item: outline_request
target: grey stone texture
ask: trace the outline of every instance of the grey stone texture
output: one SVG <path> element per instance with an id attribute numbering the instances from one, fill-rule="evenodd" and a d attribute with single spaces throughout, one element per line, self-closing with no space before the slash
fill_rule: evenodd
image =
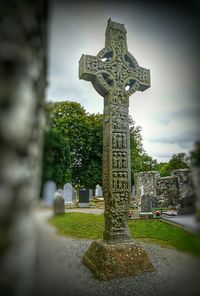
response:
<path id="1" fill-rule="evenodd" d="M 174 176 L 178 177 L 179 187 L 179 197 L 180 207 L 178 212 L 181 214 L 195 213 L 195 194 L 193 182 L 192 177 L 192 173 L 190 169 L 180 169 L 178 170 L 174 170 L 171 172 L 172 176 Z"/>
<path id="2" fill-rule="evenodd" d="M 152 210 L 152 209 L 157 207 L 157 197 L 154 195 L 146 194 L 141 196 L 141 212 L 151 212 Z"/>
<path id="3" fill-rule="evenodd" d="M 73 196 L 73 188 L 71 184 L 70 183 L 66 183 L 63 188 L 63 195 L 65 202 L 66 205 L 72 205 L 74 201 Z"/>
<path id="4" fill-rule="evenodd" d="M 160 177 L 160 176 L 159 172 L 153 171 L 149 171 L 147 172 L 140 172 L 136 174 L 135 175 L 135 186 L 136 194 L 135 199 L 137 203 L 140 207 L 141 201 L 141 196 L 145 194 L 156 195 L 156 187 L 157 181 Z"/>
<path id="5" fill-rule="evenodd" d="M 32 288 L 34 280 L 34 270 L 36 254 L 36 232 L 33 215 L 33 209 L 39 196 L 41 173 L 42 129 L 44 120 L 43 109 L 43 101 L 45 96 L 46 76 L 46 25 L 47 17 L 46 1 L 43 0 L 39 1 L 26 0 L 13 2 L 9 1 L 3 1 L 0 11 L 0 78 L 1 82 L 0 93 L 0 165 L 1 169 L 0 176 L 0 286 L 0 295 L 31 295 Z"/>
<path id="6" fill-rule="evenodd" d="M 195 194 L 195 207 L 197 221 L 198 219 L 200 222 L 200 167 L 197 166 L 192 168 L 192 177 L 193 183 Z"/>
<path id="7" fill-rule="evenodd" d="M 104 97 L 104 110 L 103 153 L 103 191 L 105 202 L 105 224 L 104 239 L 114 241 L 126 239 L 130 240 L 130 234 L 127 223 L 129 203 L 131 197 L 130 152 L 129 115 L 128 116 L 129 100 L 129 96 L 137 91 L 143 91 L 150 87 L 150 70 L 140 67 L 134 57 L 128 51 L 126 39 L 126 30 L 123 24 L 116 23 L 109 19 L 106 31 L 106 37 L 105 46 L 96 56 L 86 55 L 82 55 L 79 64 L 79 78 L 84 80 L 91 81 L 94 87 L 99 94 Z"/>
<path id="8" fill-rule="evenodd" d="M 43 193 L 42 197 L 43 203 L 44 205 L 52 207 L 53 206 L 54 196 L 56 192 L 56 184 L 55 182 L 50 180 L 50 181 L 45 182 L 44 186 L 43 187 Z"/>
<path id="9" fill-rule="evenodd" d="M 151 171 L 147 172 L 142 172 L 135 174 L 136 196 L 136 201 L 139 207 L 141 203 L 141 188 L 143 188 L 144 194 L 153 194 L 157 196 L 157 207 L 176 207 L 179 209 L 179 213 L 182 214 L 193 213 L 195 210 L 195 195 L 194 188 L 191 171 L 190 169 L 178 169 L 180 170 L 175 170 L 171 172 L 171 176 L 165 177 L 160 176 L 159 172 L 155 172 Z"/>
<path id="10" fill-rule="evenodd" d="M 180 196 L 179 192 L 180 190 L 178 179 L 176 176 L 166 176 L 168 177 L 163 177 L 157 180 L 156 188 L 156 192 L 158 200 L 158 205 L 161 207 L 167 207 L 171 206 L 174 207 L 178 205 L 179 204 Z"/>
<path id="11" fill-rule="evenodd" d="M 135 261 L 136 265 L 135 270 L 128 268 L 127 262 L 133 258 L 133 254 L 137 255 L 138 249 L 132 241 L 128 225 L 128 211 L 131 198 L 130 150 L 130 142 L 129 119 L 128 111 L 129 105 L 129 96 L 138 90 L 143 91 L 150 87 L 150 71 L 140 67 L 134 57 L 128 52 L 126 38 L 126 30 L 123 24 L 116 23 L 109 19 L 107 24 L 106 35 L 105 48 L 100 51 L 97 56 L 83 55 L 79 62 L 79 78 L 91 81 L 94 87 L 100 95 L 104 97 L 103 149 L 103 192 L 105 203 L 105 227 L 103 235 L 103 242 L 98 243 L 94 242 L 89 249 L 83 258 L 85 264 L 95 273 L 97 277 L 109 279 L 109 272 L 113 274 L 113 278 L 136 274 L 153 269 L 152 265 L 144 251 L 140 262 Z M 120 260 L 120 253 L 126 254 Z M 113 256 L 119 259 L 113 260 Z M 105 263 L 105 258 L 109 259 Z"/>
<path id="12" fill-rule="evenodd" d="M 56 215 L 60 214 L 64 214 L 65 212 L 65 205 L 63 196 L 58 192 L 56 192 L 54 198 L 54 214 Z"/>

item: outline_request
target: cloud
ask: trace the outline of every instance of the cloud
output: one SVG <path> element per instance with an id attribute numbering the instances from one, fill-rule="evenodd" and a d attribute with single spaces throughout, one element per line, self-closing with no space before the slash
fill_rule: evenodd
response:
<path id="1" fill-rule="evenodd" d="M 51 11 L 49 41 L 49 86 L 47 90 L 47 100 L 57 101 L 66 100 L 76 101 L 82 104 L 89 113 L 103 113 L 103 99 L 94 89 L 90 82 L 79 80 L 78 75 L 78 63 L 82 54 L 96 55 L 104 46 L 107 21 L 109 17 L 118 22 L 124 23 L 127 30 L 127 38 L 128 48 L 141 66 L 150 69 L 151 75 L 151 87 L 144 92 L 138 92 L 130 97 L 130 106 L 129 111 L 136 123 L 142 127 L 142 132 L 144 147 L 149 154 L 159 159 L 170 158 L 171 154 L 187 151 L 199 136 L 198 126 L 199 122 L 199 103 L 197 99 L 198 90 L 197 77 L 197 66 L 198 56 L 195 52 L 195 42 L 194 21 L 189 14 L 185 15 L 181 9 L 174 10 L 168 6 L 164 10 L 164 6 L 151 7 L 147 8 L 138 2 L 125 5 L 119 3 L 115 5 L 102 1 L 83 3 L 59 4 L 55 1 Z M 88 10 L 90 13 L 88 18 Z"/>

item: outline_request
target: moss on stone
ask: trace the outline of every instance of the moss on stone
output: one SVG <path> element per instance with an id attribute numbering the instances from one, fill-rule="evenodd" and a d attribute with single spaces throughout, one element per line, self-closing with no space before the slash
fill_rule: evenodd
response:
<path id="1" fill-rule="evenodd" d="M 133 276 L 141 274 L 145 272 L 150 272 L 155 270 L 146 253 L 144 249 L 138 244 L 132 241 L 131 242 L 123 243 L 110 244 L 103 241 L 94 241 L 86 252 L 83 257 L 83 262 L 94 274 L 98 278 L 102 280 L 111 280 L 117 278 L 129 276 Z"/>

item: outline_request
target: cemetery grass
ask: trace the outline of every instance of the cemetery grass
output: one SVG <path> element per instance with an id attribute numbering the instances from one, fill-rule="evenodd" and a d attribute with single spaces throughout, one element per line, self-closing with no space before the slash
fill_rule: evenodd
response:
<path id="1" fill-rule="evenodd" d="M 132 237 L 136 240 L 143 242 L 158 244 L 163 247 L 174 248 L 181 251 L 184 251 L 200 256 L 200 235 L 190 233 L 175 225 L 169 224 L 165 222 L 158 219 L 136 219 L 132 220 L 129 220 L 129 226 Z M 72 237 L 78 239 L 102 239 L 103 232 L 104 228 L 104 216 L 100 215 L 81 213 L 66 213 L 64 214 L 55 216 L 49 219 L 50 224 L 52 224 L 57 230 L 59 234 Z"/>

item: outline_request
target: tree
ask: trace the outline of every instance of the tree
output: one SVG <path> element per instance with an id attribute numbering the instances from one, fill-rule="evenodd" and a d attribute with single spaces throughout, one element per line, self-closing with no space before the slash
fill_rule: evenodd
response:
<path id="1" fill-rule="evenodd" d="M 66 102 L 52 103 L 48 103 L 46 107 L 47 119 L 47 126 L 51 129 L 56 130 L 65 140 L 69 146 L 71 163 L 71 167 L 72 181 L 73 185 L 79 184 L 83 187 L 94 187 L 97 183 L 101 184 L 102 176 L 102 155 L 103 123 L 102 125 L 103 115 L 99 114 L 88 114 L 85 110 L 79 103 L 75 102 L 65 101 Z"/>
<path id="2" fill-rule="evenodd" d="M 162 176 L 166 176 L 170 175 L 172 170 L 188 168 L 189 166 L 187 157 L 185 153 L 180 153 L 176 154 L 173 154 L 171 159 L 170 159 L 168 163 L 164 163 L 160 168 L 161 177 Z"/>
<path id="3" fill-rule="evenodd" d="M 144 171 L 157 170 L 157 161 L 147 154 L 143 147 L 142 140 L 141 132 L 141 128 L 140 126 L 136 126 L 134 121 L 130 116 L 129 120 L 130 136 L 130 140 L 131 160 L 131 183 L 134 184 L 134 174 Z"/>
<path id="4" fill-rule="evenodd" d="M 47 182 L 45 181 L 51 180 L 55 181 L 58 186 L 61 186 L 66 182 L 71 180 L 70 155 L 68 143 L 58 131 L 53 129 L 45 129 L 44 134 L 43 160 L 43 164 L 42 183 Z"/>
<path id="5" fill-rule="evenodd" d="M 57 132 L 62 138 L 69 152 L 70 164 L 70 171 L 68 165 L 62 168 L 65 179 L 71 171 L 71 180 L 74 185 L 79 184 L 79 186 L 89 188 L 94 188 L 96 184 L 102 184 L 102 164 L 103 142 L 103 114 L 88 114 L 85 110 L 79 103 L 75 102 L 65 101 L 66 102 L 52 103 L 48 103 L 46 106 L 46 111 L 47 125 L 49 129 Z M 135 123 L 131 117 L 129 118 L 130 134 L 131 156 L 131 167 L 132 183 L 134 183 L 134 174 L 141 171 L 154 170 L 156 169 L 157 163 L 151 156 L 149 156 L 143 148 L 141 132 L 141 127 L 135 125 Z M 50 171 L 49 167 L 45 175 Z"/>

